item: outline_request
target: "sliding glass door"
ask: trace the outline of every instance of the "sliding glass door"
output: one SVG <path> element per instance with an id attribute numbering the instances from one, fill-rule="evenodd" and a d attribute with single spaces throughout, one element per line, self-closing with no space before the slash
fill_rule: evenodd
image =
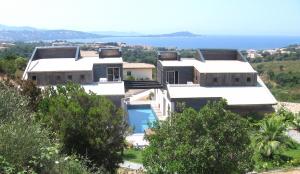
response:
<path id="1" fill-rule="evenodd" d="M 167 71 L 167 83 L 172 84 L 178 84 L 179 82 L 179 75 L 178 71 Z"/>
<path id="2" fill-rule="evenodd" d="M 118 81 L 122 80 L 120 78 L 120 68 L 118 67 L 108 67 L 107 70 L 107 80 L 110 81 Z"/>

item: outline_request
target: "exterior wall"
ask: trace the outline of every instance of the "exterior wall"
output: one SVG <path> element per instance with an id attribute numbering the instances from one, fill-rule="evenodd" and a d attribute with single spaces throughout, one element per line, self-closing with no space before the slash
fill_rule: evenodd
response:
<path id="1" fill-rule="evenodd" d="M 203 86 L 256 86 L 257 84 L 257 73 L 200 73 L 200 85 Z M 239 81 L 234 80 L 238 77 Z M 249 77 L 250 81 L 246 81 Z M 214 80 L 217 79 L 217 81 Z"/>
<path id="2" fill-rule="evenodd" d="M 157 61 L 156 72 L 156 77 L 157 81 L 161 84 L 163 83 L 163 74 L 162 76 L 163 72 L 163 66 L 162 66 L 160 61 Z"/>
<path id="3" fill-rule="evenodd" d="M 199 110 L 200 109 L 210 101 L 216 101 L 221 99 L 219 98 L 182 98 L 178 99 L 171 99 L 172 102 L 174 102 L 174 108 L 175 106 L 174 110 L 177 111 L 178 111 L 178 107 L 177 107 L 179 103 L 184 103 L 186 108 L 190 107 L 196 110 Z"/>
<path id="4" fill-rule="evenodd" d="M 198 84 L 200 84 L 200 74 L 198 70 L 194 68 L 194 78 L 193 83 Z"/>
<path id="5" fill-rule="evenodd" d="M 120 76 L 122 81 L 123 79 L 123 64 L 94 64 L 93 67 L 93 81 L 95 82 L 99 82 L 99 79 L 102 78 L 107 78 L 107 68 L 110 67 L 119 67 L 120 69 Z"/>
<path id="6" fill-rule="evenodd" d="M 131 72 L 131 76 L 135 78 L 136 79 L 152 80 L 152 69 L 150 68 L 123 68 L 123 75 L 124 79 L 126 79 L 130 76 L 127 76 L 127 72 Z"/>
<path id="7" fill-rule="evenodd" d="M 273 105 L 252 105 L 250 106 L 228 106 L 228 109 L 243 116 L 248 115 L 258 117 L 262 117 L 266 114 L 270 113 L 275 112 L 275 109 L 271 106 Z"/>
<path id="8" fill-rule="evenodd" d="M 163 115 L 164 116 L 168 116 L 170 112 L 173 112 L 174 110 L 174 103 L 169 100 L 171 99 L 169 99 L 167 94 L 167 90 L 161 89 L 155 89 L 154 92 L 155 96 L 155 100 L 156 104 L 160 110 L 160 111 Z"/>
<path id="9" fill-rule="evenodd" d="M 252 116 L 258 117 L 262 117 L 265 115 L 263 114 L 271 113 L 275 111 L 272 105 L 256 105 L 242 106 L 236 105 L 238 106 L 227 106 L 227 109 L 231 110 L 231 111 L 239 114 L 243 116 L 249 115 Z M 184 99 L 171 99 L 171 103 L 172 101 L 174 104 L 174 110 L 177 111 L 178 111 L 178 104 L 184 102 L 186 107 L 190 107 L 196 109 L 194 110 L 198 110 L 200 109 L 210 101 L 216 101 L 221 99 L 219 98 L 188 98 Z"/>
<path id="10" fill-rule="evenodd" d="M 179 75 L 179 84 L 187 84 L 188 81 L 193 82 L 194 78 L 194 67 L 163 67 L 163 70 L 160 75 L 161 75 L 162 79 L 160 79 L 163 85 L 166 86 L 167 76 L 167 72 L 170 71 L 178 71 Z M 158 74 L 159 76 L 159 73 Z"/>
<path id="11" fill-rule="evenodd" d="M 86 71 L 75 71 L 71 72 L 35 72 L 37 73 L 29 72 L 28 75 L 28 79 L 30 79 L 31 80 L 33 76 L 36 76 L 37 85 L 52 85 L 63 84 L 69 81 L 75 82 L 76 83 L 85 84 L 92 83 L 93 81 L 93 76 L 92 72 Z M 68 79 L 69 74 L 70 75 L 72 76 L 72 80 Z M 84 79 L 81 78 L 82 74 L 84 77 Z"/>

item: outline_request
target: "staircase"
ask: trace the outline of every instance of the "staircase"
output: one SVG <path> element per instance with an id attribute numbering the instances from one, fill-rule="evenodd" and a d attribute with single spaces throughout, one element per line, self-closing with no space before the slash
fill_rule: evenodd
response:
<path id="1" fill-rule="evenodd" d="M 131 81 L 125 80 L 124 82 L 126 90 L 127 89 L 154 89 L 163 88 L 162 84 L 158 83 L 160 82 L 154 81 Z"/>
<path id="2" fill-rule="evenodd" d="M 153 104 L 152 107 L 152 108 L 156 115 L 159 120 L 164 120 L 168 117 L 167 116 L 163 116 L 163 115 L 159 108 L 157 108 L 159 107 Z"/>

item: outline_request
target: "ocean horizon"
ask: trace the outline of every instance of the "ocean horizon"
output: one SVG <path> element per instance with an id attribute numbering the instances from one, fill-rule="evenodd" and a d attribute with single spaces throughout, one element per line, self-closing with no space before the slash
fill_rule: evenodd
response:
<path id="1" fill-rule="evenodd" d="M 271 49 L 285 47 L 289 45 L 296 44 L 300 44 L 300 36 L 221 36 L 203 35 L 205 36 L 191 37 L 108 37 L 88 39 L 70 39 L 67 41 L 89 43 L 94 42 L 123 42 L 129 45 L 139 45 L 159 47 L 163 47 L 183 49 L 204 48 L 213 48 L 236 49 L 243 50 L 250 49 L 254 49 L 258 50 L 263 49 Z"/>

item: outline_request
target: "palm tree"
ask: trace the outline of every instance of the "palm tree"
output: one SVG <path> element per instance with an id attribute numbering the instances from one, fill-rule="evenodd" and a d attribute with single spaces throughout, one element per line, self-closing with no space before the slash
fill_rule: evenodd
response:
<path id="1" fill-rule="evenodd" d="M 286 129 L 286 126 L 283 121 L 281 117 L 275 116 L 271 116 L 271 117 L 264 119 L 260 124 L 260 129 L 258 133 L 255 138 L 257 148 L 261 155 L 268 158 L 272 158 L 274 154 L 278 152 L 284 143 L 287 138 L 284 133 Z"/>

